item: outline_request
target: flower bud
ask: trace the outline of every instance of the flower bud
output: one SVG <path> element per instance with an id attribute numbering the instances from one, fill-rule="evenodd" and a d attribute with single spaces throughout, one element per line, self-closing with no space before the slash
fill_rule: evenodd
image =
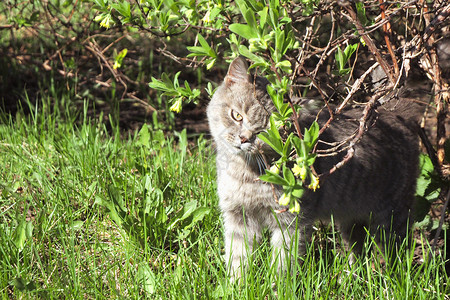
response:
<path id="1" fill-rule="evenodd" d="M 298 164 L 294 164 L 294 168 L 293 166 L 292 171 L 296 177 L 301 177 L 299 178 L 303 181 L 306 179 L 307 171 L 306 167 L 305 167 L 302 163 L 300 167 Z"/>
<path id="2" fill-rule="evenodd" d="M 275 164 L 271 166 L 269 170 L 270 171 L 273 173 L 277 174 L 277 176 L 280 172 L 280 169 L 278 165 L 276 164 Z"/>
<path id="3" fill-rule="evenodd" d="M 313 175 L 311 175 L 311 182 L 309 186 L 307 187 L 313 190 L 314 191 L 316 191 L 317 188 L 320 188 L 319 184 L 319 180 L 317 176 Z"/>
<path id="4" fill-rule="evenodd" d="M 294 200 L 290 205 L 289 210 L 291 213 L 295 213 L 296 214 L 300 212 L 300 205 L 298 201 L 296 200 Z"/>
<path id="5" fill-rule="evenodd" d="M 285 206 L 289 205 L 291 198 L 290 194 L 286 195 L 284 192 L 283 194 L 280 198 L 278 202 L 280 205 Z"/>
<path id="6" fill-rule="evenodd" d="M 171 105 L 170 110 L 177 113 L 181 112 L 182 108 L 182 102 L 181 98 L 179 98 Z"/>

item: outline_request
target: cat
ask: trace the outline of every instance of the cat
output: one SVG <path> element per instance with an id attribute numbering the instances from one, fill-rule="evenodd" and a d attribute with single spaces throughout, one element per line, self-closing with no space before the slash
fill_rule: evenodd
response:
<path id="1" fill-rule="evenodd" d="M 419 160 L 419 146 L 415 128 L 416 120 L 387 110 L 379 109 L 378 113 L 360 140 L 354 147 L 354 155 L 346 164 L 320 182 L 320 188 L 315 191 L 307 190 L 299 200 L 301 209 L 299 214 L 291 213 L 277 203 L 283 192 L 282 187 L 258 180 L 268 167 L 267 163 L 277 159 L 276 153 L 257 136 L 268 128 L 270 114 L 276 110 L 266 90 L 267 82 L 263 77 L 249 76 L 247 62 L 240 56 L 230 64 L 226 77 L 214 94 L 207 108 L 207 116 L 212 136 L 216 145 L 217 187 L 224 228 L 225 258 L 227 267 L 232 278 L 239 278 L 247 262 L 247 253 L 251 252 L 255 242 L 260 241 L 264 227 L 270 231 L 270 241 L 273 248 L 273 261 L 278 263 L 279 268 L 286 269 L 290 246 L 297 245 L 300 254 L 305 253 L 305 243 L 311 236 L 313 223 L 319 220 L 328 221 L 332 215 L 346 244 L 356 253 L 362 253 L 367 230 L 374 234 L 382 227 L 393 233 L 401 240 L 405 235 L 410 225 Z M 331 149 L 330 143 L 345 140 L 358 129 L 362 108 L 349 108 L 337 116 L 319 138 L 318 150 Z M 306 102 L 297 119 L 302 128 L 308 128 L 318 115 L 319 124 L 324 124 L 329 118 L 326 108 L 321 114 Z M 314 167 L 318 174 L 326 172 L 342 160 L 346 150 L 337 155 L 317 158 Z"/>

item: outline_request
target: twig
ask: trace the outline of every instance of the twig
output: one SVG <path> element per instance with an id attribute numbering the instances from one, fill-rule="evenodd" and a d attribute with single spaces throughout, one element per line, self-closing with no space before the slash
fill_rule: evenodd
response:
<path id="1" fill-rule="evenodd" d="M 444 145 L 446 140 L 446 131 L 445 124 L 447 112 L 447 107 L 443 102 L 448 102 L 450 97 L 448 91 L 443 93 L 437 92 L 445 89 L 445 87 L 448 88 L 448 84 L 442 79 L 441 72 L 439 65 L 439 58 L 437 54 L 434 33 L 433 31 L 426 42 L 427 46 L 429 49 L 428 53 L 423 57 L 426 61 L 423 65 L 428 65 L 427 72 L 434 82 L 434 91 L 435 89 L 434 102 L 437 111 L 436 114 L 437 123 L 436 127 L 437 143 L 436 148 L 438 168 L 442 168 L 444 163 L 445 153 Z M 438 14 L 433 21 L 440 18 L 442 16 L 446 16 L 439 21 L 444 22 L 445 18 L 448 17 L 450 10 L 450 4 L 444 8 L 442 12 Z M 424 17 L 427 27 L 434 27 L 439 24 L 433 23 L 433 26 L 429 14 L 425 13 Z M 425 12 L 427 12 L 427 7 L 423 0 L 422 2 Z"/>
<path id="2" fill-rule="evenodd" d="M 299 68 L 304 65 L 304 62 L 306 58 L 304 54 L 308 49 L 311 43 L 310 43 L 313 30 L 312 28 L 315 20 L 315 17 L 313 17 L 310 22 L 306 29 L 306 31 L 304 37 L 304 43 L 303 41 L 302 46 L 299 50 L 299 54 L 297 55 L 296 64 L 294 71 L 291 76 L 292 81 L 296 78 Z M 291 93 L 293 92 L 292 90 Z"/>
<path id="3" fill-rule="evenodd" d="M 302 135 L 300 126 L 298 120 L 299 119 L 297 113 L 290 97 L 287 95 L 289 105 L 293 112 L 293 119 L 294 125 L 296 129 L 298 135 L 300 139 L 303 139 L 303 135 Z"/>
<path id="4" fill-rule="evenodd" d="M 447 196 L 441 211 L 441 217 L 440 215 L 439 225 L 436 231 L 432 247 L 432 252 L 434 253 L 436 248 L 438 239 L 442 230 L 443 224 L 445 219 L 446 213 L 445 213 L 448 207 L 450 199 L 450 190 L 447 186 L 446 190 Z"/>
<path id="5" fill-rule="evenodd" d="M 438 162 L 435 149 L 433 147 L 426 134 L 424 128 L 420 127 L 419 130 L 419 135 L 424 146 L 427 151 L 428 154 L 433 165 L 434 169 L 439 176 L 441 176 L 441 169 Z"/>
<path id="6" fill-rule="evenodd" d="M 124 88 L 124 90 L 122 94 L 121 99 L 123 99 L 127 92 L 127 85 L 121 77 L 116 70 L 114 70 L 104 55 L 92 41 L 88 41 L 89 46 L 85 44 L 85 48 L 95 55 L 95 56 L 99 58 L 108 69 L 114 77 L 115 79 L 116 80 L 122 84 Z"/>
<path id="7" fill-rule="evenodd" d="M 399 77 L 399 69 L 396 56 L 395 55 L 392 49 L 392 46 L 390 42 L 389 36 L 391 32 L 390 24 L 388 20 L 387 22 L 383 24 L 383 29 L 385 42 L 393 64 L 395 74 L 395 78 L 398 79 Z M 379 0 L 381 12 L 381 16 L 384 21 L 386 18 L 385 13 L 385 9 L 384 0 Z"/>
<path id="8" fill-rule="evenodd" d="M 370 100 L 370 101 L 366 103 L 366 107 L 364 109 L 362 117 L 359 120 L 359 125 L 357 133 L 351 141 L 350 141 L 348 149 L 346 154 L 342 160 L 331 168 L 330 170 L 324 173 L 320 174 L 321 179 L 330 175 L 350 161 L 354 154 L 354 147 L 359 141 L 362 137 L 366 129 L 366 125 L 368 121 L 369 116 L 376 106 L 377 101 L 379 98 L 379 93 L 376 93 Z"/>
<path id="9" fill-rule="evenodd" d="M 312 71 L 312 76 L 315 77 L 316 76 L 319 69 L 319 68 L 328 56 L 327 53 L 331 46 L 335 29 L 335 20 L 334 15 L 332 10 L 330 13 L 331 17 L 332 27 L 330 33 L 329 41 L 318 62 L 313 72 Z M 337 47 L 337 46 L 338 45 L 334 46 Z"/>
<path id="10" fill-rule="evenodd" d="M 362 25 L 359 21 L 357 15 L 351 7 L 351 5 L 342 5 L 346 9 L 350 16 L 350 20 L 353 22 L 356 27 L 358 32 L 364 40 L 370 51 L 374 55 L 376 60 L 380 65 L 388 77 L 389 80 L 393 85 L 396 81 L 393 76 L 390 68 L 386 61 L 383 58 L 372 40 L 368 34 L 364 32 L 364 29 Z"/>
<path id="11" fill-rule="evenodd" d="M 304 72 L 306 76 L 310 79 L 312 83 L 316 88 L 320 94 L 330 114 L 330 118 L 332 119 L 334 114 L 328 102 L 328 98 L 322 90 L 319 85 L 314 78 L 307 69 L 303 66 L 301 66 L 302 71 Z"/>
<path id="12" fill-rule="evenodd" d="M 351 90 L 343 101 L 335 111 L 336 114 L 339 114 L 346 105 L 348 102 L 359 89 L 361 85 L 365 79 L 379 64 L 378 62 L 375 62 L 364 74 L 353 83 Z"/>
<path id="13" fill-rule="evenodd" d="M 289 104 L 293 112 L 293 119 L 294 125 L 296 129 L 298 135 L 302 140 L 302 135 L 300 126 L 298 122 L 298 116 L 296 112 L 295 108 L 289 95 L 286 95 Z M 280 82 L 281 82 L 281 77 L 276 67 L 275 68 L 275 63 L 272 58 L 273 57 L 269 56 L 270 59 L 272 64 L 272 70 L 275 74 Z"/>

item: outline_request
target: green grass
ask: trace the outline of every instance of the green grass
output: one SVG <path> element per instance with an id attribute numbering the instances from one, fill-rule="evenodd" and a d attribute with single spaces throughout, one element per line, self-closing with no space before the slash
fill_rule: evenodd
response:
<path id="1" fill-rule="evenodd" d="M 223 261 L 223 246 L 221 220 L 217 205 L 214 158 L 214 150 L 203 136 L 188 140 L 185 131 L 167 137 L 161 131 L 145 126 L 140 132 L 125 138 L 109 134 L 105 125 L 87 118 L 85 109 L 77 119 L 65 108 L 54 105 L 45 99 L 33 106 L 28 117 L 21 113 L 11 117 L 2 115 L 0 126 L 0 292 L 1 298 L 38 299 L 142 299 L 208 299 L 213 298 L 238 299 L 448 299 L 450 291 L 443 258 L 439 256 L 427 258 L 422 265 L 413 264 L 413 251 L 404 251 L 395 266 L 384 266 L 378 257 L 372 254 L 350 266 L 347 253 L 336 244 L 333 234 L 325 236 L 318 233 L 301 265 L 297 265 L 292 272 L 279 276 L 270 263 L 270 248 L 266 240 L 253 254 L 250 266 L 242 283 L 229 283 Z"/>

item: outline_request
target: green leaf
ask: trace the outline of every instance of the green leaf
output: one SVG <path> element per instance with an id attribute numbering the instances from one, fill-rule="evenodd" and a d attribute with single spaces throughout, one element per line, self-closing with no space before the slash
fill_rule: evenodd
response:
<path id="1" fill-rule="evenodd" d="M 421 226 L 427 225 L 426 222 L 423 222 L 428 215 L 431 205 L 431 204 L 428 200 L 421 196 L 416 196 L 416 198 L 413 204 L 413 208 L 412 210 L 413 214 L 413 218 L 416 222 L 416 226 L 419 226 L 421 229 L 420 225 Z"/>
<path id="2" fill-rule="evenodd" d="M 189 49 L 187 50 L 191 52 L 192 52 L 187 55 L 187 57 L 202 56 L 207 56 L 208 53 L 209 52 L 202 47 L 196 46 L 189 46 L 185 48 Z"/>
<path id="3" fill-rule="evenodd" d="M 310 152 L 313 148 L 316 143 L 317 142 L 320 129 L 318 124 L 315 120 L 311 125 L 309 129 L 305 129 L 305 131 L 303 139 L 306 144 L 307 151 Z"/>
<path id="4" fill-rule="evenodd" d="M 230 31 L 231 31 L 236 34 L 243 37 L 248 40 L 253 38 L 257 38 L 258 36 L 257 32 L 251 26 L 244 24 L 231 24 L 229 27 Z"/>
<path id="5" fill-rule="evenodd" d="M 294 133 L 291 133 L 286 140 L 285 144 L 283 146 L 283 155 L 287 160 L 287 158 L 292 150 L 291 142 L 292 138 L 294 135 Z"/>
<path id="6" fill-rule="evenodd" d="M 98 7 L 98 8 L 102 9 L 106 11 L 107 9 L 107 2 L 108 4 L 107 0 L 93 0 L 94 2 Z"/>
<path id="7" fill-rule="evenodd" d="M 138 282 L 142 287 L 143 290 L 148 294 L 154 294 L 156 290 L 156 286 L 157 282 L 156 277 L 155 275 L 147 264 L 143 263 L 141 263 L 138 268 L 137 277 Z"/>
<path id="8" fill-rule="evenodd" d="M 256 32 L 257 25 L 255 16 L 255 12 L 250 10 L 251 9 L 247 9 L 243 14 L 244 18 L 249 26 Z"/>
<path id="9" fill-rule="evenodd" d="M 280 119 L 281 119 L 286 116 L 286 112 L 288 104 L 283 101 L 284 92 L 282 90 L 281 92 L 277 90 L 270 85 L 267 86 L 267 91 L 268 91 L 274 104 L 280 115 Z"/>
<path id="10" fill-rule="evenodd" d="M 259 178 L 264 181 L 275 184 L 284 186 L 285 185 L 289 185 L 289 183 L 283 178 L 277 174 L 269 170 L 266 170 L 266 174 L 260 176 Z"/>
<path id="11" fill-rule="evenodd" d="M 36 290 L 36 286 L 33 280 L 26 284 L 24 279 L 20 277 L 16 277 L 11 281 L 12 285 L 20 291 L 23 292 L 31 292 L 35 290 Z"/>
<path id="12" fill-rule="evenodd" d="M 137 144 L 143 146 L 147 148 L 150 148 L 150 135 L 147 124 L 144 123 L 138 134 L 138 137 Z"/>
<path id="13" fill-rule="evenodd" d="M 195 200 L 193 200 L 185 204 L 183 210 L 183 214 L 180 219 L 183 220 L 189 217 L 194 212 L 197 207 L 197 201 Z"/>
<path id="14" fill-rule="evenodd" d="M 20 251 L 23 250 L 27 238 L 26 233 L 26 231 L 27 223 L 25 219 L 23 219 L 19 222 L 18 226 L 15 229 L 12 235 L 12 240 L 14 244 Z"/>
<path id="15" fill-rule="evenodd" d="M 346 62 L 349 60 L 353 53 L 357 50 L 358 46 L 358 44 L 349 44 L 351 45 L 347 45 L 344 51 L 345 58 Z"/>
<path id="16" fill-rule="evenodd" d="M 420 172 L 421 172 L 417 180 L 416 189 L 416 195 L 424 197 L 425 196 L 425 192 L 427 188 L 431 182 L 431 178 L 430 175 L 434 170 L 433 164 L 432 164 L 431 160 L 428 155 L 422 154 L 421 154 L 419 158 L 420 160 L 419 164 L 420 168 Z"/>
<path id="17" fill-rule="evenodd" d="M 126 48 L 119 52 L 119 54 L 115 57 L 115 61 L 113 67 L 115 69 L 116 69 L 120 68 L 122 65 L 124 57 L 128 54 L 127 53 L 128 50 Z"/>
<path id="18" fill-rule="evenodd" d="M 309 129 L 311 136 L 315 137 L 314 138 L 312 142 L 312 143 L 316 143 L 320 131 L 320 127 L 316 120 L 311 125 Z"/>
<path id="19" fill-rule="evenodd" d="M 256 55 L 249 51 L 249 49 L 244 45 L 240 45 L 239 48 L 239 53 L 244 56 L 255 62 L 250 68 L 257 66 L 260 66 L 264 68 L 269 68 L 270 66 L 271 65 L 262 58 Z"/>
<path id="20" fill-rule="evenodd" d="M 316 154 L 310 154 L 309 156 L 308 154 L 306 161 L 305 160 L 306 165 L 310 166 L 313 165 L 317 156 Z"/>
<path id="21" fill-rule="evenodd" d="M 275 56 L 272 55 L 273 59 L 274 59 L 275 63 L 279 63 L 281 58 L 283 54 L 283 47 L 285 39 L 285 31 L 277 28 L 276 30 L 275 37 Z"/>
<path id="22" fill-rule="evenodd" d="M 151 81 L 152 80 L 149 84 L 150 89 L 151 88 L 165 92 L 174 92 L 175 90 L 175 89 L 172 83 L 168 84 L 167 82 L 164 82 L 153 77 L 151 77 Z M 163 72 L 162 77 L 166 74 L 164 73 Z"/>
<path id="23" fill-rule="evenodd" d="M 215 57 L 214 59 L 206 60 L 206 69 L 209 70 L 213 67 L 216 61 Z"/>
<path id="24" fill-rule="evenodd" d="M 81 229 L 82 229 L 82 227 L 84 223 L 83 221 L 77 220 L 79 221 L 74 221 L 71 225 L 72 230 L 77 231 Z"/>
<path id="25" fill-rule="evenodd" d="M 235 0 L 236 4 L 237 3 L 242 15 L 247 23 L 250 27 L 256 29 L 256 25 L 255 12 L 254 10 L 249 8 L 244 0 Z"/>
<path id="26" fill-rule="evenodd" d="M 281 144 L 281 139 L 282 141 L 280 134 L 278 130 L 278 128 L 275 123 L 275 121 L 273 115 L 271 115 L 269 119 L 270 126 L 268 131 L 272 136 L 280 141 Z"/>
<path id="27" fill-rule="evenodd" d="M 162 74 L 162 78 L 164 82 L 167 86 L 170 86 L 176 90 L 179 88 L 179 83 L 178 78 L 181 73 L 181 70 L 174 75 L 174 77 L 172 81 L 166 73 L 164 73 Z"/>
<path id="28" fill-rule="evenodd" d="M 122 1 L 124 2 L 112 3 L 110 4 L 112 8 L 118 11 L 120 15 L 121 15 L 126 18 L 130 19 L 131 18 L 131 14 L 130 3 L 126 1 Z"/>
<path id="29" fill-rule="evenodd" d="M 261 11 L 258 12 L 258 14 L 260 17 L 260 25 L 259 23 L 260 28 L 265 28 L 265 26 L 268 14 L 268 9 L 269 9 L 268 7 L 264 7 Z"/>
<path id="30" fill-rule="evenodd" d="M 105 207 L 107 210 L 107 212 L 111 219 L 118 225 L 122 225 L 123 221 L 122 217 L 119 215 L 113 203 L 103 198 L 96 194 L 94 204 L 96 204 Z"/>
<path id="31" fill-rule="evenodd" d="M 296 180 L 291 170 L 285 166 L 283 164 L 283 176 L 286 181 L 287 181 L 290 186 L 294 186 L 296 184 Z"/>
<path id="32" fill-rule="evenodd" d="M 366 26 L 369 22 L 369 20 L 367 18 L 364 3 L 362 2 L 356 1 L 355 3 L 357 11 L 357 16 L 363 26 Z"/>
<path id="33" fill-rule="evenodd" d="M 303 195 L 305 190 L 302 186 L 298 185 L 295 185 L 291 192 L 293 196 L 297 198 L 301 198 Z"/>
<path id="34" fill-rule="evenodd" d="M 200 44 L 200 46 L 196 46 L 188 47 L 186 48 L 193 53 L 188 54 L 188 57 L 197 56 L 208 56 L 214 58 L 218 57 L 217 56 L 216 52 L 213 50 L 201 34 L 197 34 L 197 38 Z"/>
<path id="35" fill-rule="evenodd" d="M 204 49 L 211 49 L 211 48 L 205 39 L 200 33 L 199 35 L 198 33 L 197 38 L 201 45 Z"/>
<path id="36" fill-rule="evenodd" d="M 296 136 L 293 136 L 292 138 L 292 142 L 296 151 L 297 155 L 305 160 L 307 159 L 307 156 L 309 152 L 307 149 L 307 147 L 304 140 L 302 140 Z"/>
<path id="37" fill-rule="evenodd" d="M 441 180 L 435 173 L 433 165 L 430 158 L 426 154 L 421 154 L 419 158 L 420 160 L 420 174 L 417 179 L 416 190 L 416 198 L 421 198 L 426 199 L 429 203 L 433 203 L 438 198 L 442 184 Z"/>
<path id="38" fill-rule="evenodd" d="M 291 66 L 292 68 L 291 62 L 287 60 L 284 60 L 277 63 L 276 63 L 275 67 L 280 69 L 284 72 L 289 74 L 292 73 Z"/>
<path id="39" fill-rule="evenodd" d="M 259 134 L 258 137 L 281 155 L 283 150 L 283 146 L 281 140 L 277 138 L 270 135 L 270 134 L 271 133 L 263 132 Z"/>
<path id="40" fill-rule="evenodd" d="M 207 207 L 198 207 L 192 214 L 192 218 L 189 224 L 187 224 L 184 228 L 184 230 L 188 229 L 192 227 L 197 223 L 201 221 L 204 217 L 210 213 L 211 209 Z"/>
<path id="41" fill-rule="evenodd" d="M 357 50 L 358 46 L 358 44 L 350 44 L 352 45 L 347 45 L 343 52 L 339 46 L 337 49 L 337 51 L 335 55 L 336 65 L 337 63 L 338 71 L 339 75 L 343 75 L 348 74 L 351 70 L 351 68 L 345 68 L 345 66 L 348 62 L 353 53 Z"/>
<path id="42" fill-rule="evenodd" d="M 338 47 L 335 55 L 335 59 L 338 67 L 338 70 L 342 70 L 343 69 L 345 64 L 344 59 L 344 55 L 340 47 Z"/>

